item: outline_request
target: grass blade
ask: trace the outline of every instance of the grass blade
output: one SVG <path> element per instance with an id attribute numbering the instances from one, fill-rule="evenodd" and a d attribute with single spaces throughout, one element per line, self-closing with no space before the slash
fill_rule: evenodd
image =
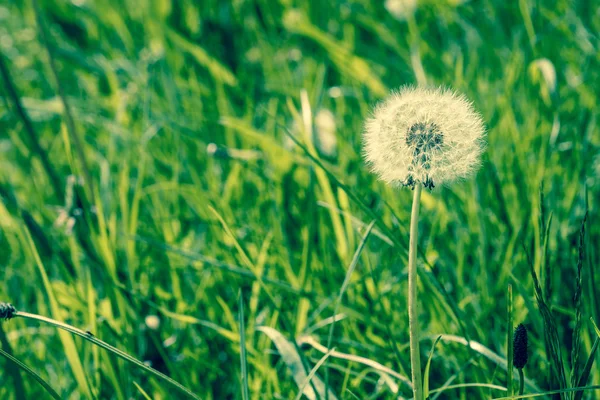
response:
<path id="1" fill-rule="evenodd" d="M 423 380 L 423 395 L 426 400 L 429 396 L 429 375 L 431 363 L 434 351 L 437 344 L 443 336 L 439 335 L 434 342 L 428 357 L 428 360 L 425 368 Z"/>
<path id="2" fill-rule="evenodd" d="M 7 372 L 12 378 L 14 382 L 15 398 L 25 398 L 25 387 L 20 373 L 17 368 L 8 368 Z M 13 353 L 12 347 L 1 325 L 0 326 L 0 340 L 1 348 L 5 350 L 11 356 Z"/>
<path id="3" fill-rule="evenodd" d="M 318 398 L 324 398 L 326 389 L 330 399 L 337 400 L 337 397 L 330 390 L 326 388 L 322 380 L 314 373 L 312 379 L 307 380 L 309 375 L 306 371 L 303 364 L 301 356 L 298 352 L 296 346 L 289 341 L 278 331 L 270 327 L 265 326 L 261 326 L 256 329 L 265 334 L 272 340 L 280 355 L 294 379 L 299 388 L 303 386 L 302 393 L 310 400 L 315 400 Z M 305 381 L 312 385 L 304 385 Z"/>
<path id="4" fill-rule="evenodd" d="M 542 290 L 535 269 L 534 265 L 526 249 L 524 247 L 533 281 L 535 297 L 544 323 L 544 333 L 547 350 L 549 353 L 552 377 L 558 384 L 561 390 L 567 388 L 567 383 L 564 370 L 564 364 L 562 359 L 560 342 L 556 325 L 554 318 L 550 309 L 544 298 Z M 552 216 L 550 218 L 546 231 L 548 232 Z M 563 398 L 564 392 L 556 392 Z"/>
<path id="5" fill-rule="evenodd" d="M 582 221 L 579 236 L 579 243 L 576 276 L 576 285 L 575 294 L 573 299 L 575 311 L 575 327 L 572 333 L 572 343 L 571 362 L 572 366 L 571 375 L 571 386 L 576 387 L 580 379 L 579 376 L 579 356 L 581 345 L 582 310 L 582 303 L 581 299 L 582 295 L 582 270 L 584 261 L 585 233 L 585 225 L 587 218 L 587 211 Z"/>
<path id="6" fill-rule="evenodd" d="M 584 386 L 589 378 L 591 371 L 595 358 L 596 352 L 600 343 L 600 336 L 595 339 L 591 351 L 582 371 L 577 384 L 576 387 L 580 387 Z M 583 396 L 584 392 L 577 392 L 574 396 L 574 400 L 581 400 Z"/>
<path id="7" fill-rule="evenodd" d="M 307 385 L 313 378 L 317 371 L 325 362 L 329 357 L 335 350 L 335 348 L 329 350 L 317 363 L 311 370 L 304 381 L 299 387 L 299 390 L 297 395 L 294 400 L 300 400 L 304 392 L 304 390 Z"/>
<path id="8" fill-rule="evenodd" d="M 345 292 L 350 282 L 350 279 L 358 263 L 358 261 L 373 228 L 375 224 L 375 221 L 372 221 L 367 228 L 365 234 L 354 255 L 350 265 L 347 272 L 339 294 L 335 304 L 333 315 L 334 317 L 338 314 L 338 310 L 342 300 L 343 295 Z M 327 344 L 327 348 L 330 349 L 334 331 L 335 321 L 335 317 L 330 325 L 328 336 Z M 329 378 L 328 369 L 326 367 L 325 374 L 325 381 L 328 386 Z"/>
<path id="9" fill-rule="evenodd" d="M 4 351 L 5 350 L 0 349 L 0 354 L 4 357 L 9 361 L 24 371 L 36 380 L 46 391 L 52 398 L 60 400 L 61 398 L 53 388 L 42 378 L 38 374 L 32 370 L 26 365 L 11 355 Z"/>
<path id="10" fill-rule="evenodd" d="M 80 337 L 112 353 L 116 356 L 126 361 L 131 363 L 148 372 L 178 389 L 189 397 L 195 399 L 199 400 L 201 399 L 190 390 L 171 378 L 156 370 L 137 359 L 107 343 L 97 338 L 92 334 L 67 324 L 39 315 L 20 311 L 16 311 L 13 317 L 20 317 L 38 321 L 49 324 Z"/>
<path id="11" fill-rule="evenodd" d="M 412 391 L 412 384 L 409 378 L 377 362 L 367 358 L 356 355 L 343 353 L 337 351 L 333 351 L 330 357 L 342 359 L 364 365 L 372 369 L 381 375 L 392 377 L 403 383 L 408 390 Z M 311 336 L 307 335 L 300 338 L 299 343 L 309 345 L 321 353 L 327 353 L 329 350 L 318 342 Z"/>
<path id="12" fill-rule="evenodd" d="M 152 400 L 152 399 L 143 389 L 137 382 L 133 382 L 136 388 L 144 398 L 144 399 L 148 400 Z"/>
<path id="13" fill-rule="evenodd" d="M 76 381 L 80 389 L 88 398 L 93 399 L 94 397 L 86 375 L 84 371 L 83 365 L 73 338 L 63 332 L 59 332 L 59 337 L 64 349 L 67 360 Z M 48 299 L 48 303 L 50 310 L 52 316 L 60 316 L 60 308 L 44 265 L 37 250 L 36 246 L 29 230 L 26 227 L 23 231 L 38 269 L 39 274 Z"/>
<path id="14" fill-rule="evenodd" d="M 513 320 L 513 301 L 512 286 L 513 285 L 509 284 L 507 294 L 507 343 L 507 392 L 509 396 L 513 396 L 513 335 L 514 331 Z"/>
<path id="15" fill-rule="evenodd" d="M 597 336 L 594 342 L 587 361 L 579 378 L 578 382 L 577 387 L 581 387 L 585 385 L 589 377 L 595 359 L 595 355 L 599 345 L 600 345 L 600 330 L 595 323 L 593 318 L 589 317 L 594 328 L 595 332 Z M 584 392 L 580 391 L 575 393 L 574 400 L 581 400 L 583 396 Z"/>
<path id="16" fill-rule="evenodd" d="M 546 397 L 550 395 L 554 395 L 557 394 L 561 395 L 569 393 L 574 393 L 588 391 L 595 391 L 600 390 L 600 385 L 593 386 L 589 386 L 576 388 L 571 388 L 556 390 L 548 391 L 518 396 L 506 397 L 494 398 L 491 400 L 507 400 L 526 399 L 531 398 Z"/>
<path id="17" fill-rule="evenodd" d="M 244 306 L 242 294 L 240 289 L 239 296 L 239 313 L 238 317 L 239 319 L 240 341 L 240 359 L 241 369 L 242 391 L 242 396 L 243 400 L 249 400 L 250 398 L 249 394 L 248 381 L 247 363 L 246 350 L 246 345 L 244 311 Z"/>

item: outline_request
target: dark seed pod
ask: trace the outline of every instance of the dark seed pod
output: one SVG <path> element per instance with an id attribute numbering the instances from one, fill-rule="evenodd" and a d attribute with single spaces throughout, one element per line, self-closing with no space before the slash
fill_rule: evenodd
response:
<path id="1" fill-rule="evenodd" d="M 528 343 L 527 330 L 523 324 L 519 324 L 515 330 L 513 338 L 513 364 L 515 368 L 522 369 L 527 362 L 528 358 Z"/>
<path id="2" fill-rule="evenodd" d="M 0 302 L 0 320 L 8 320 L 14 317 L 14 315 L 16 311 L 15 307 L 11 304 L 10 303 L 6 303 Z"/>

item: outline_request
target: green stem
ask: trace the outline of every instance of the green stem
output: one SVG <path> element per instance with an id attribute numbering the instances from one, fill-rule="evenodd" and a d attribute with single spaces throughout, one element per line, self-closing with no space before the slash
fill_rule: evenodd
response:
<path id="1" fill-rule="evenodd" d="M 519 389 L 519 396 L 523 395 L 524 389 L 524 376 L 523 369 L 521 368 L 518 369 L 519 373 L 519 382 L 520 380 Z"/>
<path id="2" fill-rule="evenodd" d="M 513 387 L 513 337 L 514 333 L 513 322 L 513 318 L 512 314 L 513 310 L 512 299 L 513 299 L 512 290 L 512 286 L 513 285 L 509 284 L 507 294 L 508 299 L 507 310 L 507 392 L 508 396 L 512 396 L 514 392 Z"/>
<path id="3" fill-rule="evenodd" d="M 122 351 L 99 339 L 89 332 L 87 332 L 62 322 L 39 315 L 20 311 L 15 311 L 11 317 L 20 317 L 32 320 L 35 320 L 52 325 L 58 328 L 78 336 L 110 352 L 124 360 L 129 362 L 150 373 L 173 386 L 189 397 L 197 400 L 201 400 L 200 397 L 195 394 L 190 390 L 171 378 L 156 370 L 137 359 Z"/>
<path id="4" fill-rule="evenodd" d="M 411 369 L 413 388 L 414 400 L 423 400 L 423 394 L 421 370 L 420 360 L 419 339 L 418 312 L 417 281 L 417 266 L 416 262 L 417 254 L 418 232 L 418 225 L 420 205 L 420 199 L 422 186 L 418 183 L 414 189 L 410 227 L 409 253 L 408 262 L 408 299 L 409 319 L 410 341 L 410 349 Z"/>

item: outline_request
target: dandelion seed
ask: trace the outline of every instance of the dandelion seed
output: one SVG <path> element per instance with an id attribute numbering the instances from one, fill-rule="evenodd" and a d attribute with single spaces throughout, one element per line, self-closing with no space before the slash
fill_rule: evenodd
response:
<path id="1" fill-rule="evenodd" d="M 371 169 L 383 181 L 394 186 L 400 185 L 414 187 L 418 182 L 431 189 L 436 185 L 448 183 L 468 176 L 479 165 L 485 131 L 481 117 L 473 108 L 471 103 L 463 96 L 446 89 L 431 89 L 416 87 L 404 87 L 377 106 L 372 117 L 365 123 L 364 142 L 363 147 L 365 158 Z"/>

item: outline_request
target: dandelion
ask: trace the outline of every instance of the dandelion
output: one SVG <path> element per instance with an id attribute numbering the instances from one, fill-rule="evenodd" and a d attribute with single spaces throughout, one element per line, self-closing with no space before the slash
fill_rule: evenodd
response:
<path id="1" fill-rule="evenodd" d="M 468 176 L 478 165 L 483 146 L 484 129 L 482 119 L 465 97 L 444 89 L 429 89 L 417 87 L 405 87 L 395 93 L 377 107 L 372 118 L 366 122 L 364 138 L 364 152 L 367 162 L 380 179 L 394 186 L 400 185 L 414 187 L 418 182 L 431 189 L 437 184 L 445 184 Z"/>
<path id="2" fill-rule="evenodd" d="M 471 103 L 463 96 L 446 89 L 435 89 L 416 87 L 404 87 L 384 101 L 375 109 L 373 116 L 365 124 L 363 151 L 366 160 L 372 171 L 383 181 L 393 186 L 407 186 L 414 189 L 410 227 L 408 274 L 408 296 L 411 368 L 414 396 L 414 400 L 423 400 L 423 393 L 420 363 L 417 288 L 417 273 L 416 262 L 420 200 L 422 186 L 432 190 L 435 185 L 443 185 L 468 176 L 479 166 L 485 131 L 481 117 L 473 108 Z"/>

